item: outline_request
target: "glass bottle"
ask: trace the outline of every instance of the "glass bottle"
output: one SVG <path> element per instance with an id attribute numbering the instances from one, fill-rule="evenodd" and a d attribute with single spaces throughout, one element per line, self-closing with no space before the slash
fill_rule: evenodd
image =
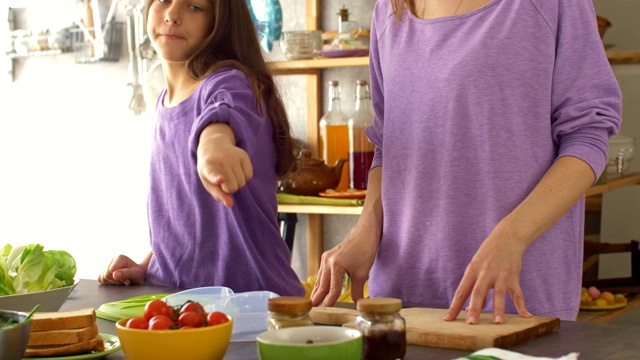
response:
<path id="1" fill-rule="evenodd" d="M 279 297 L 268 299 L 268 309 L 269 313 L 267 327 L 268 330 L 274 330 L 282 328 L 301 326 L 310 326 L 314 325 L 309 313 L 312 307 L 310 299 L 304 297 L 286 296 Z"/>
<path id="2" fill-rule="evenodd" d="M 322 116 L 319 123 L 321 140 L 320 145 L 320 149 L 321 155 L 327 165 L 331 167 L 340 159 L 344 159 L 348 161 L 349 151 L 348 118 L 341 110 L 340 93 L 340 86 L 338 81 L 333 80 L 328 82 L 329 105 L 328 112 Z M 335 190 L 338 191 L 344 191 L 348 189 L 349 185 L 349 172 L 342 170 L 339 183 Z"/>
<path id="3" fill-rule="evenodd" d="M 402 300 L 393 298 L 370 298 L 359 300 L 357 304 L 358 315 L 356 318 L 356 328 L 363 333 L 363 360 L 390 360 L 403 359 L 406 351 L 406 324 L 405 320 L 399 313 L 402 307 Z"/>
<path id="4" fill-rule="evenodd" d="M 349 41 L 354 40 L 359 34 L 361 30 L 360 24 L 356 21 L 349 21 L 349 12 L 347 8 L 343 5 L 337 14 L 338 16 L 338 33 L 336 39 L 343 41 Z"/>
<path id="5" fill-rule="evenodd" d="M 365 190 L 367 187 L 368 175 L 374 156 L 375 145 L 369 141 L 365 133 L 365 129 L 372 123 L 374 115 L 372 108 L 368 82 L 365 80 L 357 80 L 356 85 L 356 98 L 355 111 L 348 121 L 349 139 L 350 148 L 349 151 L 349 166 L 350 188 Z"/>

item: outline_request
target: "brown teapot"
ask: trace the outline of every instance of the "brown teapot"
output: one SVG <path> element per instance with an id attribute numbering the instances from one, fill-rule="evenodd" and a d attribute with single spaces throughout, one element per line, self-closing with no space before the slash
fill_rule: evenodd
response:
<path id="1" fill-rule="evenodd" d="M 328 189 L 333 189 L 337 187 L 341 178 L 343 166 L 347 161 L 346 159 L 338 159 L 332 168 L 327 166 L 323 160 L 311 157 L 311 150 L 303 150 L 301 153 L 302 157 L 297 162 L 297 170 L 287 175 L 287 177 L 281 181 L 280 188 L 282 192 L 296 195 L 315 196 Z"/>

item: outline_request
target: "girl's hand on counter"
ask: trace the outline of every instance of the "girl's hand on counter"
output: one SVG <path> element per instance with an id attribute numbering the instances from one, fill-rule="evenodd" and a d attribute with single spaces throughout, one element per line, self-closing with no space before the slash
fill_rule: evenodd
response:
<path id="1" fill-rule="evenodd" d="M 103 273 L 99 275 L 98 280 L 101 284 L 118 285 L 122 285 L 143 284 L 146 274 L 147 267 L 143 264 L 138 264 L 125 255 L 119 255 L 111 260 L 108 267 Z"/>

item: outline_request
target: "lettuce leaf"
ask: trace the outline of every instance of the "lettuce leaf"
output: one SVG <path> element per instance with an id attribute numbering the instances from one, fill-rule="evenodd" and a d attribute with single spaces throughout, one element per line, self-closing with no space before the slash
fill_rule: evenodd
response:
<path id="1" fill-rule="evenodd" d="M 44 291 L 72 285 L 77 269 L 75 260 L 68 252 L 61 250 L 52 250 L 44 251 L 44 246 L 37 244 L 31 244 L 14 248 L 10 245 L 5 245 L 0 254 L 0 277 L 0 295 L 15 294 Z"/>

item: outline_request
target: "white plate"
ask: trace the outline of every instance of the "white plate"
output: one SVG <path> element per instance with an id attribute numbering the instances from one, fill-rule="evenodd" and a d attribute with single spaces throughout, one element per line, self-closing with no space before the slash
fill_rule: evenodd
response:
<path id="1" fill-rule="evenodd" d="M 78 283 L 77 280 L 73 285 L 61 288 L 38 292 L 0 296 L 0 309 L 9 310 L 13 310 L 27 312 L 31 311 L 37 304 L 41 305 L 38 311 L 45 312 L 53 312 L 58 311 L 67 299 Z"/>

